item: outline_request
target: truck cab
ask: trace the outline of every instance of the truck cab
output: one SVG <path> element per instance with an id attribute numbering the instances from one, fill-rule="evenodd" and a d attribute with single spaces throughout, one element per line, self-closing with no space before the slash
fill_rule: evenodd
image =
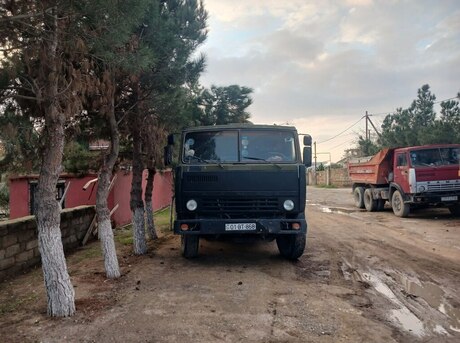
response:
<path id="1" fill-rule="evenodd" d="M 300 148 L 298 133 L 294 127 L 244 124 L 230 125 L 188 128 L 182 132 L 179 150 L 179 159 L 175 172 L 175 197 L 176 219 L 174 223 L 174 233 L 181 235 L 182 256 L 189 258 L 197 256 L 200 239 L 249 239 L 276 240 L 280 253 L 288 259 L 297 259 L 305 251 L 307 224 L 305 218 L 306 190 L 306 166 L 311 165 L 311 136 L 305 135 L 303 157 Z"/>

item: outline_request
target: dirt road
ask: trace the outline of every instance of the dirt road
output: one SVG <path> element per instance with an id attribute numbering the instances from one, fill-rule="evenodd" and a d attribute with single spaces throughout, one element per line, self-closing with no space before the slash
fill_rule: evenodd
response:
<path id="1" fill-rule="evenodd" d="M 385 212 L 367 213 L 353 208 L 350 189 L 309 189 L 307 212 L 309 227 L 307 251 L 296 263 L 280 258 L 275 243 L 237 244 L 202 241 L 200 248 L 201 257 L 188 261 L 180 257 L 178 237 L 168 234 L 152 246 L 150 255 L 142 257 L 130 256 L 130 246 L 120 246 L 120 260 L 124 276 L 116 281 L 104 280 L 102 260 L 84 250 L 69 259 L 70 271 L 76 291 L 78 315 L 64 319 L 47 319 L 44 313 L 45 302 L 39 270 L 0 286 L 0 300 L 24 296 L 24 292 L 35 294 L 34 299 L 0 315 L 0 341 L 85 342 L 460 342 L 460 218 L 454 218 L 445 210 L 420 211 L 406 219 L 396 218 L 388 208 Z M 99 249 L 96 242 L 92 249 Z"/>

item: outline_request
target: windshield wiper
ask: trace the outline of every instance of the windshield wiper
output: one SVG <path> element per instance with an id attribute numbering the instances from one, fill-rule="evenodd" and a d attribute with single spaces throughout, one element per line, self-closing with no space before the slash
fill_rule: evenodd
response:
<path id="1" fill-rule="evenodd" d="M 266 159 L 257 157 L 246 156 L 242 158 L 244 159 L 255 160 L 266 161 Z"/>

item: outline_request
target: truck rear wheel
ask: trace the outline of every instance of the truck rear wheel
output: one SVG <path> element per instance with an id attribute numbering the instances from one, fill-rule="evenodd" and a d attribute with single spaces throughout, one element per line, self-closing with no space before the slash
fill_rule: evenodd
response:
<path id="1" fill-rule="evenodd" d="M 364 207 L 364 203 L 363 199 L 364 193 L 364 188 L 362 187 L 356 187 L 353 192 L 355 206 L 361 209 L 365 208 Z"/>
<path id="2" fill-rule="evenodd" d="M 280 254 L 284 257 L 291 260 L 295 260 L 299 258 L 303 253 L 305 249 L 306 243 L 306 234 L 287 234 L 285 235 L 277 235 L 276 240 L 277 244 Z"/>
<path id="3" fill-rule="evenodd" d="M 404 218 L 408 216 L 410 211 L 410 207 L 408 203 L 404 203 L 404 199 L 400 191 L 399 190 L 395 190 L 392 196 L 391 204 L 392 206 L 393 211 L 396 216 Z"/>
<path id="4" fill-rule="evenodd" d="M 367 188 L 364 192 L 363 198 L 364 206 L 365 207 L 367 211 L 372 212 L 376 211 L 378 206 L 377 200 L 373 199 L 372 189 L 371 188 Z"/>
<path id="5" fill-rule="evenodd" d="M 181 247 L 182 255 L 186 258 L 193 258 L 197 256 L 198 255 L 199 245 L 199 236 L 197 235 L 182 235 L 181 238 Z"/>

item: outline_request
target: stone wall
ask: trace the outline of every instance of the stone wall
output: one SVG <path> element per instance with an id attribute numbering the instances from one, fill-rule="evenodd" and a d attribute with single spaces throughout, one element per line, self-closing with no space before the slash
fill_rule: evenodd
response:
<path id="1" fill-rule="evenodd" d="M 40 263 L 40 255 L 38 247 L 38 243 L 36 222 L 34 216 L 28 216 L 18 219 L 0 222 L 0 281 L 4 280 L 7 276 L 17 274 L 21 271 Z M 79 246 L 85 235 L 94 216 L 95 212 L 94 206 L 82 206 L 63 210 L 61 214 L 61 222 L 62 240 L 66 252 Z"/>
<path id="2" fill-rule="evenodd" d="M 339 187 L 347 187 L 351 186 L 351 181 L 348 174 L 348 169 L 344 168 L 334 168 L 330 169 L 327 169 L 323 171 L 316 171 L 316 185 L 331 185 Z M 315 177 L 313 170 L 308 170 L 308 181 L 310 185 L 315 185 Z"/>

